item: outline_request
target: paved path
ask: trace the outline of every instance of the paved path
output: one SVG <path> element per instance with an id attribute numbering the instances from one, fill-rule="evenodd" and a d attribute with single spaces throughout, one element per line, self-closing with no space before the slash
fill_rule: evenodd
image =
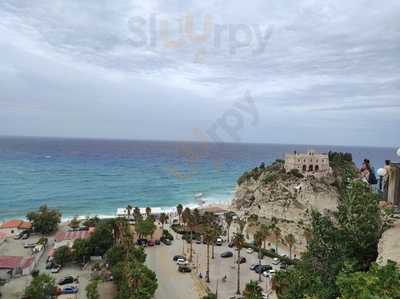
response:
<path id="1" fill-rule="evenodd" d="M 182 251 L 181 246 L 182 242 L 176 239 L 170 247 L 163 244 L 153 247 L 146 248 L 147 258 L 146 263 L 152 270 L 156 272 L 158 281 L 158 287 L 154 299 L 165 299 L 169 298 L 178 299 L 199 299 L 199 287 L 192 278 L 190 274 L 185 273 L 185 274 L 178 272 L 176 264 L 172 259 L 174 255 L 181 254 Z"/>

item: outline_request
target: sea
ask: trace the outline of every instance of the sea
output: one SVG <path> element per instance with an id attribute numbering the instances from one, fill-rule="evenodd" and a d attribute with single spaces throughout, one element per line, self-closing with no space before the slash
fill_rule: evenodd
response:
<path id="1" fill-rule="evenodd" d="M 376 169 L 383 166 L 385 160 L 396 160 L 396 149 L 367 147 L 269 144 L 176 142 L 47 138 L 15 137 L 0 137 L 0 221 L 17 217 L 24 217 L 28 211 L 34 210 L 44 204 L 61 211 L 64 220 L 76 216 L 88 216 L 111 217 L 115 215 L 117 208 L 130 206 L 161 208 L 167 211 L 173 209 L 179 203 L 190 206 L 197 206 L 195 195 L 201 193 L 206 203 L 228 203 L 232 200 L 237 180 L 243 172 L 258 166 L 263 162 L 269 164 L 277 159 L 283 159 L 285 154 L 295 151 L 302 152 L 312 149 L 322 152 L 334 151 L 351 152 L 356 163 L 360 165 L 364 158 L 368 158 Z"/>

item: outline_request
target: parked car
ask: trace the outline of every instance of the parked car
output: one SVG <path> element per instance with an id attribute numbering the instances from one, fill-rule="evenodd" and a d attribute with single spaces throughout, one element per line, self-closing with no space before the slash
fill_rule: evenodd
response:
<path id="1" fill-rule="evenodd" d="M 72 283 L 76 280 L 71 276 L 67 276 L 63 278 L 58 281 L 58 285 L 63 285 Z"/>
<path id="2" fill-rule="evenodd" d="M 162 241 L 165 245 L 169 246 L 173 243 L 168 239 L 165 238 L 161 239 L 161 243 Z"/>
<path id="3" fill-rule="evenodd" d="M 202 244 L 202 243 L 201 239 L 196 239 L 196 244 Z"/>
<path id="4" fill-rule="evenodd" d="M 268 265 L 257 265 L 254 270 L 257 274 L 262 273 L 266 271 L 272 270 L 273 269 L 272 266 Z"/>
<path id="5" fill-rule="evenodd" d="M 79 288 L 75 286 L 69 286 L 71 287 L 67 287 L 63 288 L 62 292 L 64 293 L 62 294 L 75 294 L 79 292 Z"/>
<path id="6" fill-rule="evenodd" d="M 261 266 L 257 264 L 253 264 L 251 265 L 250 265 L 249 269 L 252 271 L 254 271 L 256 267 Z"/>
<path id="7" fill-rule="evenodd" d="M 155 245 L 160 245 L 161 244 L 160 240 L 155 240 Z"/>
<path id="8" fill-rule="evenodd" d="M 148 246 L 151 247 L 155 246 L 155 242 L 153 240 L 149 240 L 147 243 Z"/>
<path id="9" fill-rule="evenodd" d="M 185 265 L 181 265 L 178 267 L 178 271 L 182 273 L 190 273 L 192 270 L 189 266 Z"/>
<path id="10" fill-rule="evenodd" d="M 23 235 L 22 233 L 22 239 L 24 240 L 28 239 L 30 235 L 28 233 L 24 233 Z"/>
<path id="11" fill-rule="evenodd" d="M 273 258 L 273 260 L 272 264 L 275 265 L 279 265 L 280 263 L 280 262 L 279 258 Z"/>
<path id="12" fill-rule="evenodd" d="M 240 257 L 238 261 L 237 262 L 237 263 L 242 264 L 247 262 L 246 258 L 244 257 Z"/>
<path id="13" fill-rule="evenodd" d="M 187 265 L 188 263 L 188 261 L 184 258 L 179 258 L 177 261 L 177 265 Z"/>
<path id="14" fill-rule="evenodd" d="M 245 251 L 249 254 L 251 254 L 255 251 L 251 248 L 249 248 Z"/>
<path id="15" fill-rule="evenodd" d="M 218 246 L 222 246 L 223 242 L 223 239 L 219 237 L 215 240 L 217 241 L 214 243 Z"/>
<path id="16" fill-rule="evenodd" d="M 222 255 L 219 255 L 223 258 L 228 258 L 233 256 L 233 253 L 231 251 L 227 251 L 220 254 Z"/>
<path id="17" fill-rule="evenodd" d="M 272 269 L 268 271 L 264 271 L 263 274 L 264 277 L 271 277 L 277 272 L 273 269 Z"/>
<path id="18" fill-rule="evenodd" d="M 145 239 L 138 239 L 137 241 L 137 245 L 142 246 L 146 246 L 148 243 L 149 242 Z"/>
<path id="19" fill-rule="evenodd" d="M 173 261 L 175 261 L 175 262 L 179 259 L 185 259 L 185 257 L 181 255 L 176 255 L 173 257 Z"/>
<path id="20" fill-rule="evenodd" d="M 36 243 L 25 243 L 24 246 L 24 248 L 34 248 L 36 245 Z"/>
<path id="21" fill-rule="evenodd" d="M 59 265 L 55 265 L 55 266 L 51 268 L 50 272 L 52 273 L 56 273 L 61 272 L 59 271 L 63 268 Z"/>
<path id="22" fill-rule="evenodd" d="M 22 234 L 20 233 L 19 233 L 15 235 L 14 239 L 17 240 L 21 239 L 22 238 Z"/>
<path id="23" fill-rule="evenodd" d="M 281 271 L 282 270 L 286 270 L 288 266 L 287 265 L 286 263 L 281 263 L 280 266 Z"/>

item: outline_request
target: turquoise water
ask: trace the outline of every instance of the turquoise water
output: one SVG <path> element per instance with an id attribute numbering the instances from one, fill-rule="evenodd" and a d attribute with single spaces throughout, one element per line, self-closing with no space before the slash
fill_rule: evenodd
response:
<path id="1" fill-rule="evenodd" d="M 376 168 L 380 167 L 386 158 L 395 160 L 395 149 L 327 146 L 272 145 L 264 144 L 215 144 L 176 142 L 125 141 L 105 140 L 63 139 L 37 138 L 0 138 L 0 219 L 23 216 L 30 210 L 35 209 L 45 203 L 62 211 L 64 217 L 71 217 L 77 215 L 94 215 L 109 216 L 114 215 L 118 207 L 125 207 L 129 204 L 133 206 L 174 207 L 179 203 L 186 204 L 194 204 L 194 194 L 201 192 L 207 202 L 226 202 L 232 199 L 237 178 L 245 171 L 258 165 L 262 162 L 268 163 L 283 158 L 285 153 L 296 150 L 300 152 L 311 148 L 324 152 L 331 150 L 352 152 L 355 161 L 359 162 L 368 157 Z"/>

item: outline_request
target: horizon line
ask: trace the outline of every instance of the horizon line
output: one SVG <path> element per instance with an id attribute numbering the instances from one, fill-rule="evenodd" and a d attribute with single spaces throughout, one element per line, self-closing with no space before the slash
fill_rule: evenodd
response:
<path id="1" fill-rule="evenodd" d="M 1 135 L 0 133 L 0 138 L 12 138 L 41 139 L 55 139 L 78 140 L 108 141 L 144 142 L 159 142 L 182 143 L 195 143 L 226 144 L 259 145 L 282 145 L 313 146 L 351 147 L 368 148 L 397 149 L 397 146 L 375 146 L 371 145 L 339 144 L 315 144 L 293 143 L 266 142 L 246 142 L 248 141 L 240 142 L 220 142 L 210 141 L 188 140 L 164 139 L 156 139 L 124 138 L 102 137 L 91 137 L 57 136 L 45 136 L 23 135 Z"/>

